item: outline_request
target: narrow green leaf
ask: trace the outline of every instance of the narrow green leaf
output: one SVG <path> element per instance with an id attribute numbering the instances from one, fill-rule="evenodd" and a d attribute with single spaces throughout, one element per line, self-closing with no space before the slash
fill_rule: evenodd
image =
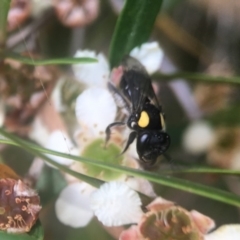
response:
<path id="1" fill-rule="evenodd" d="M 157 15 L 160 9 L 163 0 L 126 0 L 124 7 L 118 19 L 112 39 L 110 48 L 110 52 L 109 56 L 111 67 L 117 66 L 125 55 L 129 53 L 133 48 L 140 45 L 148 40 L 151 33 Z"/>
<path id="2" fill-rule="evenodd" d="M 229 192 L 218 189 L 212 187 L 206 186 L 200 184 L 174 177 L 161 175 L 154 173 L 125 167 L 121 166 L 117 166 L 113 164 L 107 164 L 94 160 L 66 154 L 61 153 L 57 152 L 47 149 L 41 148 L 35 145 L 27 143 L 1 129 L 0 128 L 0 133 L 4 136 L 13 141 L 17 145 L 24 148 L 30 152 L 35 153 L 36 151 L 38 156 L 44 155 L 42 153 L 46 153 L 67 158 L 85 163 L 104 168 L 105 169 L 111 170 L 127 174 L 138 177 L 144 178 L 150 181 L 170 187 L 185 191 L 212 199 L 232 205 L 240 207 L 240 196 L 238 196 Z M 59 164 L 53 163 L 53 161 L 45 158 L 42 158 L 54 165 L 59 167 L 61 170 L 63 166 Z M 77 173 L 73 171 L 68 169 L 68 173 L 72 174 L 71 172 Z"/>
<path id="3" fill-rule="evenodd" d="M 44 231 L 42 226 L 40 222 L 40 220 L 38 220 L 34 226 L 33 226 L 31 230 L 28 234 L 30 236 L 31 236 L 32 239 L 37 240 L 43 240 L 44 238 Z"/>
<path id="4" fill-rule="evenodd" d="M 14 234 L 8 233 L 1 231 L 0 232 L 0 239 L 9 240 L 36 240 L 36 238 L 34 238 L 27 234 Z"/>
<path id="5" fill-rule="evenodd" d="M 173 172 L 171 170 L 171 173 L 202 173 L 206 174 L 208 173 L 215 174 L 219 174 L 236 175 L 240 175 L 240 171 L 239 170 L 225 169 L 221 169 L 206 167 L 193 167 L 195 168 L 182 169 L 178 170 L 178 169 Z"/>
<path id="6" fill-rule="evenodd" d="M 6 38 L 7 19 L 8 13 L 10 6 L 11 0 L 0 0 L 0 49 L 4 47 Z"/>
<path id="7" fill-rule="evenodd" d="M 38 60 L 34 59 L 34 60 L 30 58 L 17 58 L 19 59 L 13 58 L 11 56 L 11 58 L 19 61 L 20 62 L 30 65 L 38 66 L 41 65 L 59 65 L 76 64 L 84 64 L 93 63 L 97 62 L 97 60 L 92 58 L 68 58 L 56 59 L 52 59 Z"/>
<path id="8" fill-rule="evenodd" d="M 190 173 L 206 173 L 217 174 L 236 175 L 240 175 L 240 170 L 224 169 L 213 168 L 207 167 L 203 167 L 199 166 L 199 167 L 188 168 L 184 164 L 183 168 L 177 169 L 173 171 L 166 170 L 161 172 L 163 174 L 185 173 L 189 172 Z M 58 152 L 49 149 L 43 148 L 37 145 L 21 140 L 22 144 L 24 141 L 30 148 L 34 149 L 43 153 L 50 154 L 55 155 L 53 156 L 67 157 L 73 160 L 87 163 L 83 160 L 84 158 L 76 156 L 68 155 Z M 0 138 L 0 143 L 12 145 L 16 146 L 20 146 L 19 144 L 11 140 L 7 139 Z M 119 165 L 113 165 L 111 166 L 118 167 L 119 167 Z M 94 162 L 99 163 L 99 161 L 94 161 L 93 159 Z M 88 161 L 89 159 L 85 160 Z M 1 133 L 1 128 L 0 131 Z"/>
<path id="9" fill-rule="evenodd" d="M 8 133 L 1 128 L 0 129 L 0 133 L 7 138 L 11 139 L 15 144 L 17 146 L 21 147 L 34 155 L 38 156 L 47 162 L 54 166 L 60 170 L 69 174 L 93 186 L 98 187 L 102 184 L 104 183 L 104 182 L 100 180 L 74 171 L 58 163 L 51 159 L 43 153 L 51 153 L 51 151 L 41 151 L 41 148 L 39 147 L 34 146 L 34 144 L 29 143 L 20 139 L 12 134 Z M 72 155 L 66 154 L 65 153 L 65 158 L 71 158 Z M 78 157 L 76 156 L 75 156 L 76 158 Z"/>
<path id="10" fill-rule="evenodd" d="M 0 239 L 3 240 L 43 240 L 44 238 L 44 234 L 43 229 L 40 223 L 40 221 L 38 221 L 33 227 L 29 233 L 19 234 L 13 234 L 2 231 L 0 231 Z"/>
<path id="11" fill-rule="evenodd" d="M 180 168 L 173 171 L 166 170 L 161 172 L 162 174 L 185 173 L 187 172 L 192 173 L 204 173 L 219 174 L 236 175 L 240 175 L 240 170 L 224 169 L 213 168 L 207 167 L 200 167 L 202 166 L 196 167 L 196 166 L 188 168 L 184 165 L 182 169 L 180 165 Z M 55 156 L 58 156 L 72 159 L 73 160 L 82 162 L 87 163 L 89 159 L 85 160 L 84 161 L 85 158 L 80 157 L 71 155 L 67 155 L 63 153 L 54 151 L 49 149 L 43 148 L 35 144 L 21 140 L 21 143 L 25 143 L 29 147 L 37 151 L 47 154 L 51 154 Z M 10 140 L 6 138 L 0 138 L 0 143 L 12 145 L 17 146 L 22 146 L 17 143 L 17 142 Z M 112 164 L 112 166 L 117 167 L 120 165 L 116 165 Z M 99 163 L 99 161 L 97 161 L 93 160 L 93 162 Z M 0 132 L 2 131 L 0 127 Z"/>
<path id="12" fill-rule="evenodd" d="M 187 80 L 194 81 L 204 82 L 209 83 L 217 83 L 236 84 L 240 84 L 240 76 L 230 77 L 212 76 L 206 74 L 190 72 L 180 72 L 171 74 L 159 73 L 160 72 L 156 73 L 151 77 L 155 80 L 165 81 L 166 80 L 174 80 L 180 78 Z"/>
<path id="13" fill-rule="evenodd" d="M 85 64 L 94 63 L 98 62 L 98 60 L 93 58 L 86 58 L 88 57 L 82 58 L 66 58 L 48 59 L 44 59 L 42 60 L 38 59 L 34 59 L 30 57 L 26 57 L 16 53 L 10 52 L 12 53 L 3 53 L 1 57 L 13 59 L 25 64 L 37 66 L 42 65 L 57 65 L 76 64 Z"/>

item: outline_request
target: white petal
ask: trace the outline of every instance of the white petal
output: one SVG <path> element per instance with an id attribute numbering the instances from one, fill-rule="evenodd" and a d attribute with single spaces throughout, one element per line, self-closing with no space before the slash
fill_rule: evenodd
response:
<path id="1" fill-rule="evenodd" d="M 77 98 L 75 110 L 78 121 L 81 125 L 86 126 L 97 134 L 100 132 L 104 132 L 107 126 L 114 121 L 117 112 L 117 108 L 114 100 L 111 94 L 106 89 L 100 88 L 91 88 L 86 90 Z"/>
<path id="2" fill-rule="evenodd" d="M 140 61 L 142 64 L 146 69 L 149 74 L 151 74 L 158 70 L 160 65 L 163 58 L 163 52 L 158 43 L 157 42 L 153 42 L 151 43 L 147 43 L 143 44 L 139 47 L 134 48 L 130 53 L 130 55 Z"/>
<path id="3" fill-rule="evenodd" d="M 77 155 L 78 153 L 77 149 L 76 149 L 71 141 L 68 136 L 64 133 L 60 131 L 55 131 L 51 133 L 46 144 L 45 145 L 46 148 L 56 151 L 73 155 Z M 66 165 L 70 165 L 73 161 L 73 160 L 66 158 L 56 156 L 52 155 L 48 155 L 51 159 L 61 164 Z"/>
<path id="4" fill-rule="evenodd" d="M 205 236 L 204 240 L 239 240 L 240 238 L 240 225 L 238 224 L 231 224 L 222 226 L 213 232 Z"/>
<path id="5" fill-rule="evenodd" d="M 120 226 L 125 224 L 136 223 L 139 221 L 143 213 L 141 209 L 141 202 L 140 198 L 136 192 L 130 188 L 125 184 L 121 182 L 110 182 L 104 184 L 97 190 L 92 194 L 91 201 L 91 207 L 98 219 L 100 221 L 106 226 Z"/>
<path id="6" fill-rule="evenodd" d="M 36 116 L 32 124 L 30 134 L 29 132 L 29 137 L 33 140 L 40 144 L 40 145 L 45 146 L 45 145 L 49 138 L 50 134 L 49 130 L 48 129 L 44 124 L 41 118 L 37 116 Z"/>
<path id="7" fill-rule="evenodd" d="M 183 144 L 186 150 L 193 154 L 198 154 L 203 153 L 203 152 L 208 150 L 214 142 L 214 132 L 210 125 L 206 122 L 202 121 L 197 121 L 199 122 L 195 122 L 188 127 L 185 132 L 183 138 Z"/>
<path id="8" fill-rule="evenodd" d="M 108 80 L 109 74 L 110 72 L 108 63 L 104 55 L 100 53 L 100 54 L 96 55 L 96 53 L 92 51 L 86 50 L 82 51 L 80 50 L 76 52 L 75 57 L 86 57 L 97 58 L 99 62 L 95 63 L 83 64 L 78 64 L 72 65 L 72 67 L 74 74 L 78 81 L 84 83 L 88 86 L 97 86 L 106 87 L 106 84 Z"/>
<path id="9" fill-rule="evenodd" d="M 125 183 L 131 188 L 146 195 L 150 197 L 155 197 L 157 196 L 155 192 L 154 191 L 153 187 L 150 182 L 146 180 L 141 178 L 129 177 L 128 177 Z"/>
<path id="10" fill-rule="evenodd" d="M 64 224 L 75 228 L 82 227 L 86 226 L 89 223 L 93 216 L 93 213 L 89 205 L 90 199 L 90 194 L 92 193 L 93 189 L 91 186 L 85 183 L 74 183 L 69 185 L 60 193 L 59 197 L 56 202 L 55 207 L 56 214 L 58 219 Z"/>

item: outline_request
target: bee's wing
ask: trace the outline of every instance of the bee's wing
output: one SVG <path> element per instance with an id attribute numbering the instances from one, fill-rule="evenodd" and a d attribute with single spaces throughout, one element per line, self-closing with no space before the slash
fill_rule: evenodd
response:
<path id="1" fill-rule="evenodd" d="M 108 82 L 108 88 L 110 92 L 111 92 L 114 99 L 116 103 L 118 108 L 120 108 L 123 113 L 127 115 L 129 115 L 131 107 L 131 104 L 130 103 L 121 93 L 114 85 L 112 82 Z"/>
<path id="2" fill-rule="evenodd" d="M 150 100 L 152 104 L 154 104 L 161 112 L 162 110 L 162 108 L 157 98 L 152 85 L 151 78 L 149 82 L 150 82 L 150 83 L 148 87 L 147 88 L 147 92 Z"/>
<path id="3" fill-rule="evenodd" d="M 159 108 L 160 111 L 162 111 L 161 107 L 154 92 L 151 81 L 151 79 L 146 71 L 144 67 L 140 62 L 135 59 L 131 57 L 127 56 L 128 57 L 125 57 L 122 64 L 124 68 L 124 74 L 121 81 L 122 86 L 120 86 L 124 92 L 124 95 L 128 96 L 129 99 L 132 104 L 132 108 L 137 111 L 141 109 L 141 105 L 142 107 L 145 100 L 146 102 L 146 98 L 152 102 L 155 106 Z M 124 91 L 124 86 L 128 86 L 129 89 L 131 93 L 129 95 L 126 89 Z"/>

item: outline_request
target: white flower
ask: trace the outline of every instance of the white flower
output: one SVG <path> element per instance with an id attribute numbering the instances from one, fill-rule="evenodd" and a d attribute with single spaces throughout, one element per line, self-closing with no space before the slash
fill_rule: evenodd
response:
<path id="1" fill-rule="evenodd" d="M 141 62 L 141 63 L 146 69 L 149 74 L 151 74 L 158 70 L 160 66 L 161 62 L 163 58 L 163 52 L 158 43 L 157 42 L 153 42 L 151 43 L 147 43 L 143 44 L 139 47 L 134 48 L 130 53 L 130 57 L 131 56 L 135 58 L 139 61 Z"/>
<path id="2" fill-rule="evenodd" d="M 141 202 L 140 198 L 136 192 L 130 188 L 125 184 L 121 182 L 110 182 L 104 184 L 97 190 L 92 194 L 91 199 L 91 207 L 98 219 L 106 226 L 120 226 L 125 224 L 136 223 L 139 221 L 143 213 L 141 209 Z"/>
<path id="3" fill-rule="evenodd" d="M 78 81 L 84 83 L 88 86 L 96 86 L 105 87 L 108 80 L 109 74 L 110 72 L 108 63 L 104 55 L 100 53 L 100 54 L 96 55 L 95 51 L 83 50 L 84 51 L 78 50 L 75 55 L 75 57 L 84 57 L 97 58 L 98 62 L 96 63 L 80 64 L 76 64 L 72 66 L 72 67 L 74 74 Z"/>
<path id="4" fill-rule="evenodd" d="M 105 56 L 101 52 L 97 55 L 94 51 L 86 50 L 78 50 L 75 55 L 75 57 L 86 57 L 95 58 L 99 61 L 97 63 L 79 64 L 72 65 L 73 72 L 77 80 L 85 84 L 89 87 L 97 86 L 98 87 L 106 87 L 106 84 L 109 78 L 110 72 L 110 68 Z M 153 42 L 151 43 L 147 43 L 143 44 L 139 47 L 134 48 L 130 53 L 130 55 L 140 61 L 146 69 L 149 74 L 151 74 L 158 70 L 163 57 L 163 53 L 157 42 Z"/>
<path id="5" fill-rule="evenodd" d="M 75 111 L 78 121 L 81 126 L 85 126 L 93 130 L 97 137 L 100 132 L 104 132 L 107 126 L 114 121 L 117 111 L 117 107 L 113 98 L 110 92 L 106 89 L 93 87 L 86 90 L 81 94 L 77 97 Z"/>
<path id="6" fill-rule="evenodd" d="M 111 134 L 111 140 L 107 146 L 107 150 L 102 148 L 105 138 L 105 129 L 110 123 L 114 122 L 117 112 L 117 107 L 112 95 L 107 89 L 107 83 L 109 75 L 109 67 L 105 57 L 101 54 L 96 55 L 93 51 L 78 51 L 75 56 L 78 57 L 89 57 L 98 58 L 99 63 L 75 65 L 72 67 L 75 75 L 78 81 L 85 83 L 88 88 L 81 93 L 76 100 L 75 113 L 80 127 L 74 134 L 76 143 L 77 143 L 80 155 L 92 159 L 98 159 L 105 162 L 111 162 L 116 161 L 116 163 L 135 168 L 139 168 L 138 162 L 132 157 L 136 155 L 136 146 L 132 147 L 123 155 L 116 157 L 124 146 L 125 141 L 128 136 L 129 129 L 127 127 L 113 128 Z M 86 199 L 86 194 L 80 192 L 83 183 L 76 183 L 77 179 L 73 178 L 67 179 L 70 183 L 70 185 L 64 189 L 56 203 L 56 210 L 58 219 L 65 224 L 73 227 L 84 226 L 91 220 L 92 212 L 89 213 L 90 204 L 99 220 L 108 226 L 119 226 L 125 224 L 134 223 L 138 222 L 143 213 L 141 209 L 141 202 L 137 193 L 125 184 L 120 182 L 112 182 L 104 185 L 92 195 L 91 201 L 80 199 Z M 123 174 L 116 173 L 89 165 L 85 165 L 75 161 L 70 167 L 73 170 L 88 175 L 101 177 L 107 179 L 125 181 L 128 177 Z M 128 184 L 148 195 L 155 196 L 152 186 L 146 181 L 142 181 L 138 179 L 132 180 Z M 64 141 L 60 146 L 64 149 Z M 88 192 L 88 186 L 83 190 Z M 147 58 L 156 54 L 149 54 Z M 90 191 L 93 189 L 88 184 Z M 156 63 L 157 66 L 161 63 Z"/>
<path id="7" fill-rule="evenodd" d="M 240 238 L 240 225 L 238 224 L 228 224 L 230 225 L 226 225 L 222 226 L 213 232 L 209 234 L 205 235 L 204 240 L 239 240 Z"/>
<path id="8" fill-rule="evenodd" d="M 126 184 L 131 188 L 139 192 L 143 193 L 148 196 L 154 198 L 157 196 L 156 193 L 155 193 L 151 183 L 145 179 L 142 178 L 128 177 L 125 181 Z"/>
<path id="9" fill-rule="evenodd" d="M 89 223 L 93 216 L 93 213 L 89 206 L 90 196 L 94 188 L 89 185 L 85 183 L 81 183 L 77 182 L 69 185 L 65 188 L 64 188 L 56 202 L 55 207 L 56 214 L 58 219 L 64 224 L 75 228 L 82 227 L 86 226 Z"/>
<path id="10" fill-rule="evenodd" d="M 214 132 L 210 125 L 206 122 L 202 121 L 197 121 L 190 125 L 186 130 L 183 137 L 183 145 L 187 151 L 188 151 L 193 154 L 197 154 L 202 153 L 208 150 L 214 142 Z"/>
<path id="11" fill-rule="evenodd" d="M 69 154 L 76 155 L 78 152 L 75 148 L 73 144 L 69 138 L 66 134 L 60 131 L 55 131 L 51 133 L 46 144 L 45 145 L 46 148 L 56 151 Z M 73 161 L 73 160 L 66 158 L 61 157 L 48 154 L 49 157 L 53 160 L 61 164 L 66 165 L 70 165 Z"/>

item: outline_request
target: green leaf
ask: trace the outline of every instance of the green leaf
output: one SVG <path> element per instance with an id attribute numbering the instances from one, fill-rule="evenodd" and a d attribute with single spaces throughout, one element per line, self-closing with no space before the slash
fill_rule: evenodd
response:
<path id="1" fill-rule="evenodd" d="M 240 84 L 240 78 L 239 76 L 231 77 L 212 76 L 205 74 L 199 73 L 185 72 L 181 72 L 169 74 L 161 73 L 157 72 L 159 73 L 156 73 L 151 77 L 155 80 L 163 81 L 166 80 L 175 80 L 179 78 L 181 78 L 187 80 L 199 82 L 214 83 L 219 83 L 236 84 Z"/>
<path id="2" fill-rule="evenodd" d="M 196 183 L 186 180 L 169 176 L 160 175 L 155 173 L 134 169 L 129 168 L 108 163 L 107 164 L 94 160 L 66 154 L 61 153 L 47 149 L 42 148 L 37 146 L 33 144 L 29 144 L 24 141 L 1 129 L 0 128 L 0 133 L 4 136 L 9 139 L 18 146 L 22 147 L 30 152 L 35 153 L 39 156 L 46 156 L 41 153 L 46 153 L 67 158 L 89 164 L 118 172 L 128 174 L 133 176 L 140 177 L 159 184 L 170 187 L 185 191 L 212 199 L 229 204 L 235 206 L 240 206 L 240 196 L 238 196 L 229 192 Z M 77 177 L 77 173 L 58 164 L 53 161 L 43 157 L 47 161 L 56 166 L 59 166 L 59 169 L 63 170 Z M 7 143 L 7 141 L 3 139 L 0 142 L 4 142 Z"/>
<path id="3" fill-rule="evenodd" d="M 66 58 L 48 59 L 44 59 L 42 60 L 38 59 L 34 59 L 30 57 L 26 57 L 16 53 L 10 52 L 12 53 L 4 53 L 1 55 L 5 58 L 13 59 L 25 64 L 37 66 L 40 65 L 57 65 L 76 64 L 85 64 L 94 63 L 98 62 L 98 60 L 93 58 L 89 58 L 85 57 L 81 58 Z"/>
<path id="4" fill-rule="evenodd" d="M 49 154 L 56 156 L 58 156 L 71 159 L 75 161 L 83 162 L 84 163 L 88 163 L 89 159 L 91 164 L 91 161 L 97 164 L 92 164 L 94 165 L 98 165 L 99 161 L 94 160 L 90 160 L 91 159 L 70 155 L 59 152 L 54 151 L 46 148 L 41 147 L 37 145 L 20 139 L 15 137 L 14 138 L 18 139 L 21 143 L 21 144 L 17 142 L 14 140 L 8 140 L 12 139 L 13 135 L 9 133 L 8 137 L 10 139 L 4 138 L 3 137 L 2 135 L 0 138 L 0 143 L 12 145 L 20 147 L 22 143 L 23 144 L 27 144 L 27 148 L 29 148 L 33 149 L 42 153 Z M 173 171 L 165 170 L 167 171 L 161 171 L 162 174 L 185 173 L 187 172 L 192 173 L 204 173 L 219 174 L 236 175 L 240 175 L 240 170 L 226 169 L 221 169 L 209 167 L 196 166 L 187 169 L 186 165 L 181 166 L 180 164 L 180 168 Z M 119 167 L 119 165 L 113 164 L 111 164 L 111 165 L 115 167 Z M 3 131 L 0 127 L 0 134 Z M 105 165 L 104 163 L 100 163 L 100 165 Z M 6 132 L 4 130 L 4 134 L 7 134 Z M 107 163 L 108 166 L 110 163 Z"/>
<path id="5" fill-rule="evenodd" d="M 206 173 L 215 174 L 219 174 L 236 175 L 240 175 L 240 170 L 224 169 L 220 169 L 208 167 L 200 167 L 194 166 L 196 167 L 186 169 L 186 165 L 184 169 L 177 170 L 174 170 L 174 172 L 171 171 L 171 173 L 196 173 L 203 174 L 201 173 L 208 174 Z"/>
<path id="6" fill-rule="evenodd" d="M 43 229 L 40 223 L 40 221 L 36 221 L 38 222 L 34 225 L 29 233 L 17 234 L 8 233 L 3 231 L 0 231 L 0 239 L 5 240 L 43 240 L 44 238 L 44 234 Z"/>
<path id="7" fill-rule="evenodd" d="M 43 240 L 44 238 L 44 231 L 42 226 L 39 220 L 38 220 L 36 224 L 32 227 L 31 231 L 28 233 L 29 237 L 30 235 L 32 239 L 37 240 Z"/>
<path id="8" fill-rule="evenodd" d="M 56 162 L 44 154 L 42 153 L 47 153 L 51 154 L 52 153 L 51 151 L 45 151 L 43 150 L 45 149 L 35 145 L 22 140 L 12 134 L 8 133 L 1 128 L 0 129 L 0 133 L 7 138 L 11 139 L 14 145 L 18 146 L 35 155 L 38 156 L 44 160 L 62 171 L 67 173 L 93 186 L 98 187 L 102 184 L 104 183 L 104 182 L 100 180 L 74 171 Z M 71 158 L 72 155 L 65 154 L 65 158 Z M 0 138 L 0 143 L 1 141 L 1 140 L 5 143 L 7 143 L 6 139 L 1 139 Z M 52 155 L 56 155 L 54 154 L 52 154 Z"/>
<path id="9" fill-rule="evenodd" d="M 66 180 L 63 176 L 59 169 L 52 168 L 45 165 L 41 172 L 41 173 L 35 186 L 35 188 L 39 193 L 41 197 L 41 202 L 42 206 L 46 205 L 47 204 L 58 196 L 63 189 L 68 185 Z"/>
<path id="10" fill-rule="evenodd" d="M 157 15 L 159 11 L 161 6 L 162 0 L 126 0 L 124 7 L 118 19 L 112 39 L 110 48 L 110 52 L 109 56 L 111 67 L 117 66 L 121 61 L 123 57 L 127 54 L 135 47 L 140 45 L 148 40 L 151 33 Z"/>
<path id="11" fill-rule="evenodd" d="M 7 19 L 8 13 L 10 6 L 11 0 L 1 0 L 0 3 L 0 49 L 4 47 L 6 38 Z"/>

